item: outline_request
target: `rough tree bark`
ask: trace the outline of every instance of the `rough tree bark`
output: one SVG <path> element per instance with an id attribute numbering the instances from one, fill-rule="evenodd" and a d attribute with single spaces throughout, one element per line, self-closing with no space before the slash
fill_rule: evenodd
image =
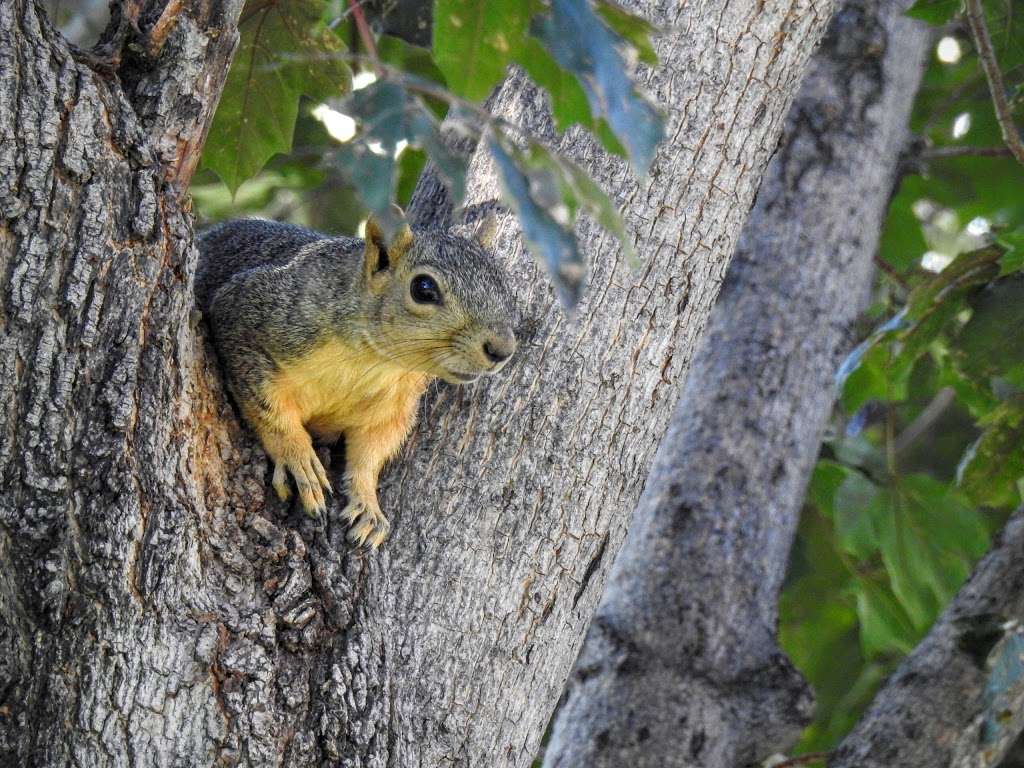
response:
<path id="1" fill-rule="evenodd" d="M 176 185 L 188 180 L 225 72 L 240 2 L 166 3 L 177 24 L 159 25 L 164 3 L 154 0 L 120 30 L 140 52 L 105 64 L 76 59 L 28 0 L 0 2 L 0 478 L 0 760 L 18 765 L 161 766 L 165 765 L 526 766 L 535 752 L 633 508 L 684 371 L 808 56 L 832 12 L 829 0 L 773 0 L 756 4 L 645 2 L 635 8 L 669 31 L 659 43 L 663 64 L 644 80 L 669 113 L 669 139 L 643 183 L 575 135 L 562 142 L 624 203 L 645 267 L 632 274 L 607 236 L 584 229 L 592 271 L 587 300 L 574 321 L 560 315 L 543 275 L 523 253 L 510 221 L 502 224 L 500 252 L 513 266 L 524 309 L 523 352 L 507 376 L 469 389 L 437 388 L 423 410 L 421 426 L 382 490 L 395 530 L 385 548 L 369 558 L 350 553 L 341 523 L 332 518 L 322 528 L 271 498 L 262 451 L 234 416 L 207 348 L 188 323 L 195 253 Z M 501 113 L 548 132 L 541 96 L 515 79 L 495 101 Z M 480 162 L 474 175 L 474 202 L 495 196 L 494 173 Z M 162 47 L 145 37 L 155 28 L 168 32 Z"/>
<path id="2" fill-rule="evenodd" d="M 829 762 L 830 768 L 931 768 L 938 765 L 953 768 L 989 768 L 997 766 L 1024 730 L 1024 692 L 1018 682 L 1016 696 L 995 711 L 984 690 L 990 673 L 984 661 L 1002 635 L 1001 626 L 1012 621 L 1024 625 L 1024 509 L 1020 509 L 1008 523 L 990 553 L 977 566 L 972 575 L 926 637 L 887 680 L 863 718 L 840 745 Z M 983 732 L 985 721 L 999 723 L 992 733 Z"/>
<path id="3" fill-rule="evenodd" d="M 617 559 L 555 725 L 544 763 L 546 767 L 691 766 L 730 768 L 754 763 L 791 745 L 811 717 L 813 698 L 805 683 L 776 644 L 777 603 L 806 486 L 834 400 L 834 372 L 849 343 L 848 327 L 862 310 L 870 288 L 872 261 L 895 179 L 898 157 L 908 138 L 908 117 L 922 72 L 928 34 L 923 25 L 902 17 L 902 0 L 852 0 L 837 13 L 791 110 L 782 142 L 768 170 L 654 466 L 623 549 Z"/>

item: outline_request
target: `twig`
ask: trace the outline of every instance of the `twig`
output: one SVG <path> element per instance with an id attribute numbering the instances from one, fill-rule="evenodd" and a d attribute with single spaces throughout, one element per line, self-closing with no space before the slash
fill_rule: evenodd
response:
<path id="1" fill-rule="evenodd" d="M 1012 112 L 1006 96 L 1005 87 L 984 17 L 981 0 L 966 0 L 965 4 L 968 23 L 974 39 L 980 61 L 988 82 L 997 119 L 1000 127 L 1004 142 L 1019 163 L 1024 166 L 1024 144 L 1012 118 Z"/>
<path id="2" fill-rule="evenodd" d="M 898 455 L 904 454 L 906 450 L 940 418 L 953 403 L 955 399 L 955 391 L 950 387 L 944 387 L 939 390 L 928 404 L 908 427 L 907 427 L 896 437 L 895 450 Z"/>
<path id="3" fill-rule="evenodd" d="M 1012 152 L 1008 146 L 981 147 L 975 146 L 944 146 L 923 149 L 918 156 L 924 160 L 966 157 L 1005 157 L 1012 156 Z"/>
<path id="4" fill-rule="evenodd" d="M 793 768 L 796 766 L 801 766 L 816 762 L 824 761 L 828 758 L 830 753 L 821 751 L 823 752 L 812 752 L 790 758 L 782 762 L 774 764 L 773 768 Z"/>
<path id="5" fill-rule="evenodd" d="M 875 265 L 902 288 L 909 289 L 908 282 L 897 270 L 876 254 L 873 260 Z"/>
<path id="6" fill-rule="evenodd" d="M 361 40 L 364 46 L 375 71 L 379 76 L 381 73 L 380 62 L 373 36 L 365 17 L 362 8 L 357 0 L 349 0 L 349 5 Z"/>
<path id="7" fill-rule="evenodd" d="M 156 58 L 165 43 L 167 37 L 177 21 L 182 7 L 182 0 L 169 0 L 160 16 L 149 33 L 148 45 L 150 57 Z"/>

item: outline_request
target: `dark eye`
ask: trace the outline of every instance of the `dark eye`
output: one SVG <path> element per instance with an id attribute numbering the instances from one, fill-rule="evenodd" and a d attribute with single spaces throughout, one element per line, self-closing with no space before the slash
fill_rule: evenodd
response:
<path id="1" fill-rule="evenodd" d="M 440 289 L 434 279 L 427 275 L 417 275 L 412 281 L 410 287 L 410 294 L 415 302 L 422 304 L 435 304 L 439 305 L 443 303 Z"/>

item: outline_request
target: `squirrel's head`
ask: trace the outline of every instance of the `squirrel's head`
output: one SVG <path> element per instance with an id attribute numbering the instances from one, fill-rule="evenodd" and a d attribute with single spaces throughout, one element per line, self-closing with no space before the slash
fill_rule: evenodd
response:
<path id="1" fill-rule="evenodd" d="M 412 232 L 406 224 L 389 240 L 372 216 L 366 226 L 363 278 L 365 286 L 366 311 L 377 320 L 367 340 L 377 353 L 402 365 L 456 383 L 466 383 L 501 370 L 517 348 L 513 328 L 515 307 L 504 268 L 488 250 L 483 240 L 485 224 L 472 239 L 441 231 Z"/>

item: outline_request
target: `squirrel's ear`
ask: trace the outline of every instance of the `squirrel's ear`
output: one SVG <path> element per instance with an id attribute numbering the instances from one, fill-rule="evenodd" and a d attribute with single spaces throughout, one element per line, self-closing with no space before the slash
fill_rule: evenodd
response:
<path id="1" fill-rule="evenodd" d="M 496 239 L 498 224 L 497 218 L 493 213 L 489 213 L 486 217 L 479 222 L 474 233 L 473 237 L 484 249 L 491 249 Z"/>
<path id="2" fill-rule="evenodd" d="M 385 229 L 377 218 L 370 214 L 365 226 L 365 261 L 366 277 L 371 277 L 375 274 L 385 271 L 393 270 L 409 249 L 413 241 L 413 234 L 408 224 L 399 218 L 400 225 L 392 237 L 388 238 Z M 400 216 L 401 210 L 394 206 Z"/>

